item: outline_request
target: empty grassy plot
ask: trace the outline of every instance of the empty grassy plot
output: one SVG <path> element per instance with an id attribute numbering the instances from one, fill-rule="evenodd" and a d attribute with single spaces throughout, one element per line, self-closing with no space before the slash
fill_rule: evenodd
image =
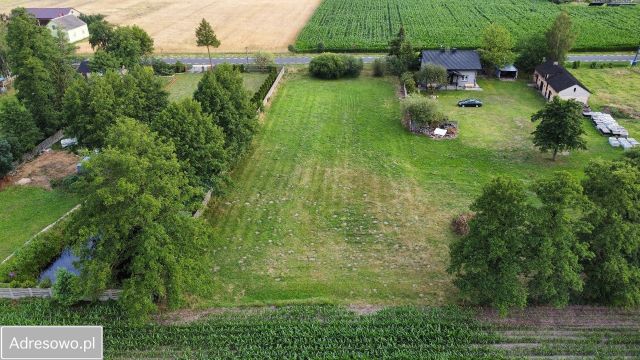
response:
<path id="1" fill-rule="evenodd" d="M 583 68 L 570 70 L 593 94 L 590 99 L 590 104 L 593 108 L 600 109 L 607 107 L 613 108 L 619 110 L 626 117 L 631 117 L 640 119 L 640 85 L 640 68 L 634 68 L 589 69 L 591 68 Z"/>
<path id="2" fill-rule="evenodd" d="M 77 204 L 78 200 L 75 196 L 56 190 L 47 190 L 35 187 L 18 187 L 14 186 L 0 190 L 0 262 L 17 249 L 27 240 L 48 225 L 52 223 Z"/>
<path id="3" fill-rule="evenodd" d="M 204 74 L 200 73 L 193 74 L 189 73 L 186 73 L 184 74 L 179 74 L 175 75 L 176 79 L 174 82 L 168 84 L 167 89 L 170 95 L 169 98 L 173 101 L 177 101 L 182 99 L 191 97 L 197 88 L 198 83 Z M 264 73 L 242 73 L 243 77 L 245 88 L 253 95 L 267 78 L 268 74 Z"/>
<path id="4" fill-rule="evenodd" d="M 204 305 L 302 303 L 315 302 L 393 304 L 445 304 L 455 296 L 455 290 L 445 270 L 448 263 L 448 245 L 453 236 L 448 227 L 452 217 L 467 209 L 482 187 L 494 175 L 509 175 L 529 181 L 555 170 L 567 170 L 580 175 L 589 158 L 618 156 L 585 120 L 590 151 L 563 156 L 555 163 L 532 147 L 530 135 L 535 126 L 529 119 L 545 102 L 523 82 L 483 81 L 484 92 L 448 92 L 440 94 L 441 108 L 460 124 L 461 135 L 456 140 L 438 141 L 409 133 L 400 125 L 400 106 L 392 80 L 367 77 L 353 80 L 333 81 L 314 80 L 304 75 L 291 75 L 281 88 L 265 118 L 263 128 L 255 140 L 253 152 L 233 174 L 235 186 L 227 196 L 213 203 L 207 217 L 221 241 L 212 253 L 215 265 L 212 274 L 212 293 Z M 486 107 L 458 109 L 455 102 L 465 97 L 480 97 Z"/>

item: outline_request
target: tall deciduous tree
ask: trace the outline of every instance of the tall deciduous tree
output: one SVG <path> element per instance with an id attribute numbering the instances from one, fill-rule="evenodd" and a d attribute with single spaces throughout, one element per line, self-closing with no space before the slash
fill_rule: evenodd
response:
<path id="1" fill-rule="evenodd" d="M 528 271 L 526 261 L 521 261 L 528 256 L 527 236 L 529 225 L 527 221 L 530 214 L 525 188 L 520 182 L 507 178 L 496 178 L 485 186 L 481 195 L 473 204 L 471 208 L 477 214 L 470 222 L 470 231 L 468 235 L 454 242 L 450 248 L 450 265 L 448 271 L 456 276 L 455 283 L 460 290 L 461 297 L 470 303 L 489 304 L 498 308 L 503 314 L 511 307 L 524 307 L 527 302 L 527 286 L 520 277 Z"/>
<path id="2" fill-rule="evenodd" d="M 9 76 L 11 72 L 9 66 L 8 59 L 9 47 L 7 41 L 7 23 L 4 19 L 0 19 L 0 74 L 5 77 Z"/>
<path id="3" fill-rule="evenodd" d="M 162 140 L 144 124 L 129 118 L 120 118 L 107 132 L 104 149 L 84 163 L 85 174 L 77 185 L 84 198 L 83 205 L 75 215 L 67 231 L 76 244 L 76 249 L 80 254 L 81 283 L 85 295 L 94 297 L 110 286 L 122 286 L 124 291 L 120 300 L 133 315 L 144 315 L 156 310 L 159 303 L 174 307 L 180 304 L 185 294 L 197 289 L 198 281 L 207 274 L 208 267 L 205 255 L 207 247 L 211 246 L 211 236 L 206 227 L 185 213 L 183 203 L 188 192 L 187 180 L 175 155 L 173 144 Z"/>
<path id="4" fill-rule="evenodd" d="M 594 255 L 588 249 L 588 245 L 580 240 L 579 235 L 590 233 L 590 227 L 584 220 L 583 216 L 588 208 L 589 203 L 579 182 L 566 172 L 557 172 L 552 177 L 535 182 L 533 188 L 542 206 L 534 211 L 532 231 L 528 238 L 532 248 L 530 261 L 532 265 L 529 286 L 532 298 L 539 303 L 550 303 L 556 306 L 566 306 L 569 302 L 571 295 L 581 293 L 584 283 L 582 276 L 583 269 L 582 262 Z"/>
<path id="5" fill-rule="evenodd" d="M 212 116 L 217 125 L 221 127 L 225 134 L 225 146 L 232 161 L 237 160 L 249 145 L 257 127 L 257 117 L 255 109 L 251 102 L 251 97 L 244 87 L 242 77 L 238 70 L 227 64 L 217 65 L 214 71 L 207 72 L 199 83 L 193 98 L 200 103 L 204 111 Z"/>
<path id="6" fill-rule="evenodd" d="M 500 25 L 494 23 L 484 29 L 481 48 L 478 50 L 484 63 L 490 67 L 502 67 L 513 63 L 515 56 L 512 50 L 514 45 L 514 43 L 510 33 L 506 28 Z"/>
<path id="7" fill-rule="evenodd" d="M 212 189 L 215 193 L 220 194 L 222 187 L 226 181 L 227 155 L 224 146 L 224 134 L 221 128 L 215 124 L 211 116 L 203 112 L 199 103 L 191 99 L 186 99 L 182 101 L 171 104 L 153 120 L 151 128 L 157 132 L 168 141 L 172 141 L 175 145 L 177 158 L 181 163 L 192 185 Z"/>
<path id="8" fill-rule="evenodd" d="M 4 102 L 0 105 L 0 135 L 2 133 L 11 146 L 12 155 L 14 159 L 18 159 L 24 154 L 32 149 L 38 141 L 42 139 L 42 134 L 36 125 L 30 112 L 16 99 L 12 99 Z"/>
<path id="9" fill-rule="evenodd" d="M 10 172 L 13 168 L 12 164 L 13 158 L 10 143 L 5 139 L 0 136 L 0 179 Z"/>
<path id="10" fill-rule="evenodd" d="M 532 74 L 537 66 L 543 63 L 544 59 L 548 56 L 546 42 L 544 35 L 536 33 L 525 39 L 522 42 L 518 47 L 519 48 L 518 55 L 515 61 L 515 65 L 520 72 Z"/>
<path id="11" fill-rule="evenodd" d="M 216 48 L 220 46 L 221 42 L 217 38 L 215 33 L 210 23 L 203 18 L 200 23 L 196 30 L 196 43 L 198 47 L 205 46 L 207 49 L 211 67 L 213 67 L 210 50 L 211 47 Z"/>
<path id="12" fill-rule="evenodd" d="M 553 100 L 546 104 L 544 108 L 532 116 L 532 121 L 540 120 L 539 124 L 533 133 L 534 137 L 533 141 L 535 146 L 539 148 L 542 152 L 553 151 L 553 161 L 556 161 L 557 153 L 561 151 L 579 149 L 586 149 L 586 142 L 583 136 L 585 132 L 582 126 L 582 104 L 572 100 L 566 101 L 554 96 Z"/>
<path id="13" fill-rule="evenodd" d="M 571 18 L 567 12 L 563 11 L 558 15 L 550 29 L 546 32 L 546 36 L 549 60 L 553 60 L 562 63 L 566 61 L 567 55 L 573 46 L 577 37 L 577 36 L 573 29 Z"/>
<path id="14" fill-rule="evenodd" d="M 586 282 L 584 294 L 587 299 L 600 303 L 628 306 L 640 306 L 640 169 L 627 162 L 598 160 L 589 164 L 585 171 L 586 177 L 583 182 L 585 193 L 596 206 L 593 212 L 589 214 L 588 219 L 595 227 L 586 239 L 595 256 L 585 264 Z"/>

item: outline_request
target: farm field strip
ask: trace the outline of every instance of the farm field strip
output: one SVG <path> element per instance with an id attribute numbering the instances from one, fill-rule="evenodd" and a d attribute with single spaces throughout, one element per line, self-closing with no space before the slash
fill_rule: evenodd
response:
<path id="1" fill-rule="evenodd" d="M 574 51 L 623 50 L 634 49 L 640 36 L 640 7 L 591 7 L 575 5 L 557 5 L 547 0 L 535 0 L 531 1 L 513 0 L 478 1 L 470 0 L 358 0 L 324 0 L 300 34 L 296 43 L 297 48 L 304 51 L 315 50 L 320 42 L 329 50 L 354 50 L 358 51 L 385 50 L 389 41 L 403 24 L 415 46 L 429 48 L 437 48 L 441 46 L 464 48 L 478 48 L 482 31 L 489 23 L 494 22 L 507 27 L 518 41 L 534 33 L 542 33 L 561 10 L 567 10 L 572 17 L 578 37 Z"/>

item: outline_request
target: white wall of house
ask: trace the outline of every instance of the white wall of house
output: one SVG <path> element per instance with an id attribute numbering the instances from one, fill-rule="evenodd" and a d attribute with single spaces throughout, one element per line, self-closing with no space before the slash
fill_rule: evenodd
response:
<path id="1" fill-rule="evenodd" d="M 559 92 L 558 95 L 561 99 L 566 100 L 572 99 L 587 105 L 589 99 L 590 93 L 580 86 L 576 85 L 572 87 Z"/>
<path id="2" fill-rule="evenodd" d="M 67 38 L 69 43 L 74 43 L 88 38 L 89 36 L 88 26 L 86 24 L 71 30 L 61 29 L 56 25 L 54 23 L 50 22 L 47 26 L 51 32 L 53 36 L 57 37 L 60 30 L 65 34 Z"/>
<path id="3" fill-rule="evenodd" d="M 462 75 L 463 76 L 458 76 L 457 81 L 457 86 L 464 87 L 468 84 L 472 84 L 475 85 L 476 83 L 477 72 L 475 71 L 457 71 L 458 73 Z"/>

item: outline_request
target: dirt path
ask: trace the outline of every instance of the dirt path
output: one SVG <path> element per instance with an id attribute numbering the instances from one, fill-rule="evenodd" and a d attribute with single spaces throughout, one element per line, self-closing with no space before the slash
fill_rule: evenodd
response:
<path id="1" fill-rule="evenodd" d="M 16 170 L 6 177 L 0 180 L 0 190 L 5 187 L 13 185 L 24 185 L 41 187 L 47 189 L 51 189 L 51 181 L 57 179 L 61 179 L 71 174 L 75 173 L 77 164 L 80 158 L 76 155 L 65 151 L 50 151 L 44 153 L 35 159 L 20 166 Z"/>

